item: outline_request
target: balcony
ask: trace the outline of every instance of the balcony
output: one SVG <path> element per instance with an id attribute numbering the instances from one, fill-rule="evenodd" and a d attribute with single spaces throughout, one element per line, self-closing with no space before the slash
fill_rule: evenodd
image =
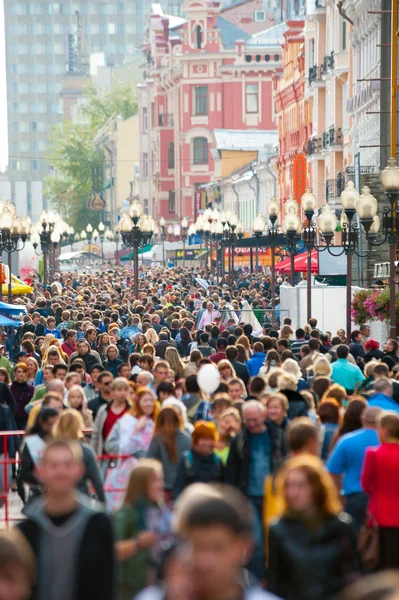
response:
<path id="1" fill-rule="evenodd" d="M 323 82 L 322 76 L 323 74 L 323 69 L 322 65 L 315 65 L 309 68 L 309 73 L 308 77 L 309 81 L 309 85 L 311 85 L 315 83 Z"/>
<path id="2" fill-rule="evenodd" d="M 344 180 L 341 172 L 339 172 L 336 179 L 326 179 L 326 199 L 327 203 L 331 203 L 336 204 L 337 200 L 340 201 L 340 197 L 342 192 L 344 188 Z"/>
<path id="3" fill-rule="evenodd" d="M 174 118 L 173 114 L 162 113 L 164 114 L 159 114 L 158 119 L 158 126 L 161 127 L 170 127 L 170 128 L 174 127 Z"/>
<path id="4" fill-rule="evenodd" d="M 323 75 L 326 75 L 332 72 L 334 69 L 335 64 L 334 51 L 332 51 L 331 54 L 325 56 L 324 58 L 322 67 Z"/>
<path id="5" fill-rule="evenodd" d="M 307 143 L 307 147 L 306 151 L 308 156 L 317 155 L 315 154 L 320 154 L 322 150 L 322 139 L 319 137 L 313 137 L 315 138 L 310 138 Z"/>
<path id="6" fill-rule="evenodd" d="M 343 144 L 343 137 L 342 128 L 337 128 L 331 127 L 323 133 L 322 140 L 322 146 L 323 150 L 329 150 L 335 147 L 341 147 Z"/>

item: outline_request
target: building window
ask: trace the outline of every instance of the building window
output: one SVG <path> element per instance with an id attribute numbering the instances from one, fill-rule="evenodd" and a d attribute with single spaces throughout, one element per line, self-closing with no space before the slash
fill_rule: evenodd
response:
<path id="1" fill-rule="evenodd" d="M 208 86 L 196 86 L 195 91 L 195 115 L 208 115 Z"/>
<path id="2" fill-rule="evenodd" d="M 258 84 L 246 84 L 246 113 L 258 113 Z"/>
<path id="3" fill-rule="evenodd" d="M 38 164 L 38 160 L 34 159 L 35 160 L 31 160 L 31 170 L 36 171 L 37 171 L 39 166 Z"/>
<path id="4" fill-rule="evenodd" d="M 12 166 L 12 170 L 15 171 L 20 171 L 20 161 L 18 160 L 12 160 L 11 164 Z"/>
<path id="5" fill-rule="evenodd" d="M 18 133 L 19 131 L 19 122 L 13 122 L 12 128 L 14 133 Z"/>
<path id="6" fill-rule="evenodd" d="M 246 55 L 245 57 L 245 61 L 248 63 L 250 63 L 252 60 L 252 56 L 250 55 Z"/>
<path id="7" fill-rule="evenodd" d="M 142 115 L 143 129 L 143 133 L 149 132 L 148 131 L 148 116 L 147 109 L 145 106 L 142 110 Z"/>
<path id="8" fill-rule="evenodd" d="M 148 177 L 148 153 L 143 153 L 143 175 L 144 179 L 147 179 Z"/>
<path id="9" fill-rule="evenodd" d="M 175 142 L 169 142 L 168 147 L 168 168 L 170 169 L 174 169 L 175 167 L 174 143 Z"/>
<path id="10" fill-rule="evenodd" d="M 175 213 L 175 191 L 169 191 L 169 213 Z"/>
<path id="11" fill-rule="evenodd" d="M 199 165 L 208 164 L 208 142 L 207 138 L 202 137 L 198 137 L 193 140 L 193 152 L 194 164 Z"/>
<path id="12" fill-rule="evenodd" d="M 148 215 L 149 213 L 149 204 L 148 199 L 144 199 L 144 204 L 143 202 L 144 208 L 144 214 Z"/>
<path id="13" fill-rule="evenodd" d="M 203 34 L 202 29 L 200 25 L 199 24 L 196 28 L 195 33 L 196 31 L 196 47 L 197 49 L 201 49 L 202 48 Z"/>
<path id="14" fill-rule="evenodd" d="M 342 18 L 341 19 L 341 32 L 340 30 L 341 36 L 341 50 L 344 51 L 346 50 L 346 33 L 347 29 L 346 20 Z"/>
<path id="15" fill-rule="evenodd" d="M 37 132 L 37 122 L 31 122 L 31 131 L 33 132 Z"/>
<path id="16" fill-rule="evenodd" d="M 28 192 L 27 195 L 27 212 L 30 213 L 31 213 L 32 209 L 32 196 L 31 192 Z"/>

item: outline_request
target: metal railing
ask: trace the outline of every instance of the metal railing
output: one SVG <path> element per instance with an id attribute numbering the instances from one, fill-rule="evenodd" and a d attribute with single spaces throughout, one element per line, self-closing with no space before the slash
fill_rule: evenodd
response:
<path id="1" fill-rule="evenodd" d="M 323 73 L 324 75 L 334 70 L 335 64 L 334 52 L 333 50 L 330 54 L 325 56 L 323 62 Z"/>
<path id="2" fill-rule="evenodd" d="M 322 146 L 323 150 L 329 149 L 336 146 L 342 146 L 343 142 L 343 136 L 341 128 L 330 127 L 328 130 L 323 133 L 322 140 Z"/>
<path id="3" fill-rule="evenodd" d="M 173 114 L 163 113 L 164 114 L 159 114 L 158 121 L 158 125 L 161 127 L 174 127 L 174 118 Z"/>
<path id="4" fill-rule="evenodd" d="M 322 150 L 322 138 L 320 137 L 313 137 L 308 140 L 307 144 L 306 153 L 310 156 L 316 154 L 320 154 Z"/>
<path id="5" fill-rule="evenodd" d="M 322 65 L 315 65 L 309 68 L 309 73 L 308 77 L 310 85 L 315 82 L 322 81 L 323 69 Z"/>
<path id="6" fill-rule="evenodd" d="M 339 198 L 344 188 L 344 182 L 341 173 L 338 173 L 336 179 L 326 179 L 326 201 L 328 202 L 334 199 Z"/>

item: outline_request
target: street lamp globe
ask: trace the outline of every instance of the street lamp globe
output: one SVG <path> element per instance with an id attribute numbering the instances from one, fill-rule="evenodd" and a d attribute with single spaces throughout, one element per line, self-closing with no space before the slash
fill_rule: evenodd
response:
<path id="1" fill-rule="evenodd" d="M 284 217 L 282 226 L 285 230 L 287 234 L 294 235 L 298 234 L 298 228 L 301 232 L 302 226 L 299 217 L 295 212 L 291 212 Z"/>
<path id="2" fill-rule="evenodd" d="M 98 226 L 98 229 L 100 233 L 103 233 L 105 231 L 105 227 L 104 223 L 100 222 Z"/>
<path id="3" fill-rule="evenodd" d="M 59 231 L 56 230 L 51 233 L 51 240 L 54 245 L 57 245 L 60 241 L 61 236 L 60 235 Z"/>
<path id="4" fill-rule="evenodd" d="M 36 248 L 40 242 L 40 235 L 36 232 L 35 232 L 31 235 L 30 239 L 34 248 Z"/>
<path id="5" fill-rule="evenodd" d="M 305 194 L 302 196 L 301 201 L 301 205 L 305 213 L 313 213 L 315 210 L 317 206 L 317 199 L 313 192 L 311 188 L 307 188 Z"/>
<path id="6" fill-rule="evenodd" d="M 239 218 L 236 213 L 231 213 L 230 217 L 228 222 L 233 231 L 235 230 L 239 223 Z"/>
<path id="7" fill-rule="evenodd" d="M 16 209 L 14 205 L 10 200 L 7 200 L 4 208 L 7 208 L 11 213 L 11 214 L 15 215 L 16 213 Z"/>
<path id="8" fill-rule="evenodd" d="M 12 214 L 7 206 L 5 206 L 1 214 L 0 215 L 0 229 L 4 231 L 12 230 L 11 229 L 13 224 L 13 214 Z"/>
<path id="9" fill-rule="evenodd" d="M 162 216 L 159 220 L 159 225 L 160 223 L 161 228 L 165 227 L 166 223 L 166 221 L 164 217 Z"/>
<path id="10" fill-rule="evenodd" d="M 345 188 L 341 194 L 341 202 L 344 210 L 355 210 L 357 201 L 359 197 L 359 194 L 354 185 L 353 181 L 348 181 Z"/>
<path id="11" fill-rule="evenodd" d="M 388 161 L 388 164 L 382 172 L 381 175 L 381 179 L 383 186 L 387 192 L 399 192 L 399 169 L 394 158 L 390 158 Z"/>
<path id="12" fill-rule="evenodd" d="M 224 227 L 222 222 L 221 221 L 217 221 L 215 225 L 215 233 L 220 236 L 223 235 Z"/>
<path id="13" fill-rule="evenodd" d="M 88 224 L 86 228 L 86 232 L 88 233 L 92 233 L 93 232 L 93 228 L 91 224 Z"/>
<path id="14" fill-rule="evenodd" d="M 169 225 L 167 229 L 168 236 L 169 234 L 170 236 L 173 235 L 174 231 L 173 226 L 171 225 Z"/>
<path id="15" fill-rule="evenodd" d="M 130 209 L 130 215 L 134 222 L 137 223 L 138 219 L 141 217 L 142 213 L 142 208 L 140 204 L 136 201 L 135 201 L 131 204 Z"/>
<path id="16" fill-rule="evenodd" d="M 276 198 L 276 197 L 273 196 L 268 204 L 267 209 L 268 215 L 270 219 L 272 219 L 276 220 L 279 214 L 280 209 L 279 204 Z"/>
<path id="17" fill-rule="evenodd" d="M 260 236 L 265 230 L 266 228 L 266 222 L 263 216 L 259 213 L 255 218 L 253 222 L 253 230 L 255 234 Z"/>
<path id="18" fill-rule="evenodd" d="M 13 219 L 13 223 L 11 229 L 11 231 L 12 235 L 17 236 L 21 235 L 23 230 L 22 224 L 21 222 L 15 214 L 14 213 Z"/>
<path id="19" fill-rule="evenodd" d="M 94 229 L 93 234 L 93 239 L 97 239 L 99 237 L 99 233 L 98 233 L 97 229 Z"/>
<path id="20" fill-rule="evenodd" d="M 130 233 L 133 228 L 133 224 L 132 220 L 127 213 L 123 213 L 123 214 L 119 223 L 119 227 L 121 232 L 124 233 Z"/>
<path id="21" fill-rule="evenodd" d="M 183 229 L 187 229 L 188 227 L 188 221 L 186 217 L 183 217 L 183 218 L 181 222 L 181 226 Z"/>
<path id="22" fill-rule="evenodd" d="M 174 233 L 175 237 L 180 237 L 181 233 L 181 229 L 179 224 L 175 224 L 174 227 Z"/>
<path id="23" fill-rule="evenodd" d="M 328 206 L 319 216 L 317 220 L 318 227 L 323 235 L 329 235 L 334 234 L 337 226 L 337 218 L 334 212 Z"/>
<path id="24" fill-rule="evenodd" d="M 86 231 L 83 230 L 80 235 L 81 239 L 83 240 L 87 239 L 87 235 Z"/>
<path id="25" fill-rule="evenodd" d="M 356 202 L 356 211 L 360 219 L 372 219 L 376 216 L 378 208 L 378 204 L 376 198 L 370 193 L 370 189 L 367 185 L 362 188 L 362 193 L 359 197 Z"/>

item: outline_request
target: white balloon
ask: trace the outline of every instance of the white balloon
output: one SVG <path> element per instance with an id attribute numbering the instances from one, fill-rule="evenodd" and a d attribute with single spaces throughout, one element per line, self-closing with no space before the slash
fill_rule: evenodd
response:
<path id="1" fill-rule="evenodd" d="M 197 381 L 199 386 L 202 391 L 208 394 L 212 394 L 219 386 L 220 382 L 220 374 L 217 368 L 213 365 L 209 364 L 205 364 L 205 365 L 201 367 L 197 375 Z"/>

